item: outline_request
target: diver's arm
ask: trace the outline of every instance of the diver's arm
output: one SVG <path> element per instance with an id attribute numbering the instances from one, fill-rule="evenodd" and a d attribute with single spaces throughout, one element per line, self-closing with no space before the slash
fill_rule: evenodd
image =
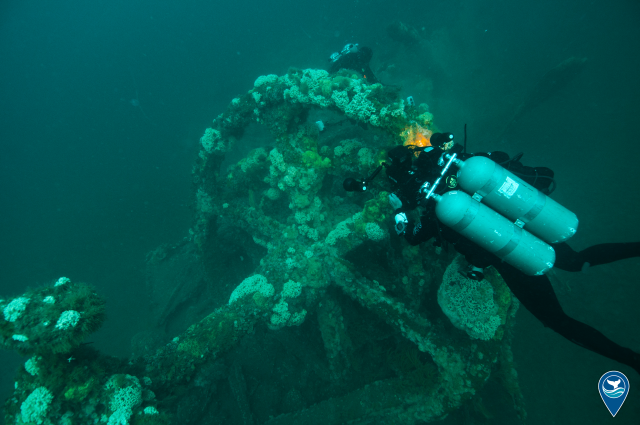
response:
<path id="1" fill-rule="evenodd" d="M 370 68 L 371 67 L 367 64 L 366 66 L 362 68 L 363 77 L 365 78 L 367 82 L 371 84 L 380 83 L 380 82 L 375 76 Z"/>
<path id="2" fill-rule="evenodd" d="M 414 246 L 427 241 L 436 236 L 437 229 L 435 228 L 434 223 L 429 216 L 423 215 L 418 223 L 414 223 L 410 221 L 404 234 L 405 239 L 410 245 Z"/>

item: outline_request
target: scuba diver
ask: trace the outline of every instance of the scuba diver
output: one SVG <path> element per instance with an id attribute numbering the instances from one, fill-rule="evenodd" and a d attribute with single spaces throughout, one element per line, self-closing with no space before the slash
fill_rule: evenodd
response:
<path id="1" fill-rule="evenodd" d="M 378 83 L 379 81 L 372 72 L 369 66 L 370 60 L 372 59 L 373 53 L 371 48 L 364 46 L 360 46 L 357 44 L 347 44 L 340 52 L 336 52 L 331 55 L 329 59 L 330 65 L 328 71 L 329 73 L 333 74 L 337 72 L 341 69 L 352 69 L 362 74 L 363 78 L 371 84 Z"/>
<path id="2" fill-rule="evenodd" d="M 553 171 L 545 167 L 526 167 L 520 163 L 521 154 L 511 158 L 504 152 L 468 154 L 462 146 L 454 143 L 452 133 L 436 133 L 430 136 L 430 146 L 423 148 L 412 146 L 397 146 L 388 152 L 389 162 L 382 165 L 369 177 L 362 181 L 349 178 L 344 181 L 344 190 L 363 192 L 383 167 L 394 192 L 389 195 L 389 202 L 395 210 L 396 232 L 404 237 L 409 244 L 416 245 L 434 239 L 434 245 L 446 248 L 449 243 L 468 261 L 469 269 L 461 273 L 470 279 L 483 280 L 485 267 L 493 266 L 500 274 L 518 300 L 542 323 L 572 342 L 594 352 L 629 366 L 640 374 L 640 354 L 614 343 L 597 330 L 568 316 L 563 310 L 548 278 L 544 273 L 553 267 L 572 272 L 583 271 L 589 267 L 640 256 L 640 242 L 599 244 L 577 252 L 564 242 L 576 232 L 578 221 L 575 215 L 546 196 L 555 188 Z M 514 215 L 522 220 L 509 216 L 517 208 L 513 205 L 527 197 L 527 193 L 531 193 L 529 207 Z M 420 219 L 416 222 L 407 218 L 406 212 L 421 207 Z M 543 235 L 554 227 L 558 230 L 545 241 Z M 477 180 L 479 189 L 469 190 L 469 184 Z M 536 223 L 536 217 L 542 217 L 543 223 Z M 463 191 L 474 193 L 472 197 Z M 505 233 L 507 239 L 500 239 Z"/>

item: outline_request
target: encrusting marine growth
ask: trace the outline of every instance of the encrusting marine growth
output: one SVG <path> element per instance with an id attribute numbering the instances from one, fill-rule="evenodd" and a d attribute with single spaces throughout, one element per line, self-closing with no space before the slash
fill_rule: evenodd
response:
<path id="1" fill-rule="evenodd" d="M 425 104 L 413 108 L 400 99 L 396 89 L 368 83 L 344 70 L 332 76 L 323 70 L 291 69 L 285 76 L 259 76 L 250 92 L 233 100 L 201 137 L 201 150 L 194 168 L 196 218 L 188 236 L 199 258 L 205 258 L 216 243 L 218 221 L 232 222 L 265 252 L 254 271 L 230 292 L 229 299 L 151 355 L 126 361 L 104 356 L 81 343 L 104 319 L 104 304 L 89 286 L 62 279 L 54 286 L 40 288 L 0 302 L 0 345 L 30 357 L 18 372 L 14 394 L 6 403 L 6 423 L 169 424 L 181 399 L 198 381 L 194 377 L 263 325 L 271 333 L 300 327 L 315 328 L 324 346 L 325 358 L 314 373 L 324 374 L 335 390 L 331 397 L 308 395 L 304 408 L 276 415 L 262 422 L 268 424 L 335 424 L 362 421 L 409 424 L 438 421 L 473 398 L 495 371 L 512 397 L 519 417 L 526 417 L 510 350 L 511 332 L 517 303 L 497 273 L 488 273 L 488 279 L 471 285 L 458 276 L 459 260 L 433 246 L 405 247 L 393 232 L 386 182 L 379 178 L 362 194 L 345 193 L 340 182 L 348 175 L 369 175 L 386 157 L 386 149 L 399 144 L 425 144 L 436 128 Z M 265 126 L 275 143 L 253 149 L 245 157 L 223 169 L 223 161 L 251 123 Z M 347 119 L 353 130 L 323 130 L 307 117 L 315 110 L 324 110 Z M 228 378 L 244 417 L 251 417 L 250 407 L 242 399 L 244 380 Z M 388 345 L 411 347 L 409 351 L 389 350 Z"/>

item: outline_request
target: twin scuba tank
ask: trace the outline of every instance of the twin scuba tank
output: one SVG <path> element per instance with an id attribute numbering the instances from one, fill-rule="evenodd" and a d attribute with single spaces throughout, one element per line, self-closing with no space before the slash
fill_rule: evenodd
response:
<path id="1" fill-rule="evenodd" d="M 452 163 L 459 168 L 457 175 L 458 185 L 463 191 L 455 190 L 432 196 L 436 202 L 436 215 L 441 222 L 527 275 L 542 275 L 554 266 L 555 260 L 555 252 L 549 244 L 564 242 L 574 235 L 578 226 L 578 219 L 576 215 L 489 158 L 478 156 L 464 160 L 454 159 Z"/>

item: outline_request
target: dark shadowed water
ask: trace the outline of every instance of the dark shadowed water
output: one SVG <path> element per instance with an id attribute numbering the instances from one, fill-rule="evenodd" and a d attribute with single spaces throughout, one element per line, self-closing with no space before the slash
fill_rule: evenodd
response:
<path id="1" fill-rule="evenodd" d="M 403 94 L 429 104 L 438 127 L 461 135 L 464 123 L 468 125 L 470 151 L 501 149 L 512 154 L 523 151 L 525 164 L 547 166 L 555 170 L 558 187 L 553 197 L 578 214 L 581 228 L 570 244 L 579 249 L 600 242 L 640 241 L 639 121 L 640 113 L 640 6 L 636 0 L 584 1 L 361 0 L 310 2 L 288 0 L 219 2 L 125 1 L 117 0 L 38 2 L 7 0 L 0 2 L 0 296 L 13 296 L 62 276 L 91 283 L 107 298 L 108 321 L 93 339 L 102 352 L 128 357 L 131 337 L 145 327 L 146 298 L 143 271 L 145 255 L 161 243 L 182 240 L 191 224 L 191 169 L 197 153 L 199 137 L 232 98 L 247 91 L 259 75 L 285 73 L 289 67 L 325 68 L 329 55 L 351 41 L 373 47 L 372 67 L 383 82 L 403 86 Z M 544 327 L 523 308 L 518 313 L 514 352 L 531 424 L 638 424 L 640 409 L 640 376 L 628 368 L 578 347 Z M 640 352 L 640 259 L 631 259 L 578 274 L 556 273 L 554 278 L 563 307 L 572 316 L 596 327 L 617 342 Z M 549 69 L 571 56 L 588 58 L 584 71 L 500 135 L 525 95 Z M 613 369 L 626 372 L 632 389 L 620 413 L 612 420 L 596 389 L 601 374 Z M 417 47 L 407 49 L 390 39 L 384 29 L 396 19 L 415 27 L 424 41 Z M 12 375 L 23 359 L 3 350 L 0 354 L 0 397 L 3 401 L 13 387 Z"/>

